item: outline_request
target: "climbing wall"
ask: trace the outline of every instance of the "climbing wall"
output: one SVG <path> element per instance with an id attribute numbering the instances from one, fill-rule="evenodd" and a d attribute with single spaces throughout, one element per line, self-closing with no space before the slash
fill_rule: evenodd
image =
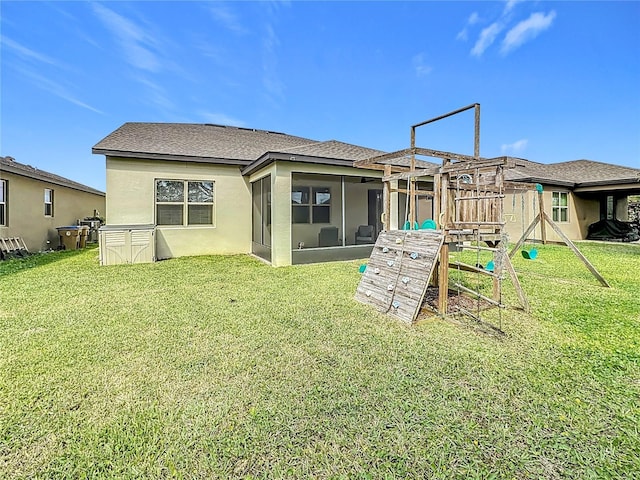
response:
<path id="1" fill-rule="evenodd" d="M 442 232 L 434 230 L 385 231 L 379 235 L 356 292 L 355 298 L 362 303 L 370 305 L 384 313 L 389 313 L 411 324 L 418 314 L 444 239 Z"/>

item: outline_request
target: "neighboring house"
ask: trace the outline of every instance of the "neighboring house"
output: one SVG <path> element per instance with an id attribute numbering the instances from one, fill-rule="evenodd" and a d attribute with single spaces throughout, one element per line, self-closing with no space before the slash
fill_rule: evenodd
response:
<path id="1" fill-rule="evenodd" d="M 18 162 L 10 156 L 0 158 L 0 238 L 17 237 L 22 238 L 31 252 L 59 247 L 59 239 L 56 227 L 74 225 L 85 217 L 94 216 L 94 210 L 105 212 L 105 193 L 65 178 Z"/>
<path id="2" fill-rule="evenodd" d="M 276 266 L 336 259 L 361 258 L 368 256 L 381 227 L 382 199 L 382 170 L 365 170 L 353 167 L 353 161 L 383 153 L 379 151 L 331 140 L 324 142 L 268 131 L 208 124 L 126 123 L 94 146 L 93 153 L 106 155 L 107 192 L 106 219 L 111 230 L 118 226 L 155 225 L 155 257 L 160 259 L 189 255 L 254 253 Z M 373 225 L 375 235 L 356 237 L 359 226 Z"/>
<path id="3" fill-rule="evenodd" d="M 548 164 L 543 164 L 516 158 L 516 167 L 505 172 L 505 179 L 519 182 L 540 183 L 543 187 L 543 201 L 546 212 L 571 240 L 586 239 L 589 225 L 603 219 L 628 221 L 628 196 L 640 194 L 640 169 L 587 160 L 579 160 Z M 504 204 L 504 210 L 507 223 L 506 229 L 512 242 L 516 242 L 538 212 L 537 193 L 529 192 L 525 194 L 518 193 L 506 196 Z M 547 239 L 560 242 L 559 236 L 548 227 L 546 231 Z M 541 238 L 541 229 L 538 225 L 529 238 Z"/>
<path id="4" fill-rule="evenodd" d="M 107 200 L 106 217 L 110 232 L 145 226 L 154 230 L 155 257 L 160 259 L 190 255 L 252 253 L 277 266 L 331 260 L 367 257 L 382 226 L 383 199 L 382 164 L 371 170 L 353 167 L 353 162 L 381 155 L 380 151 L 332 140 L 324 142 L 268 131 L 208 124 L 126 123 L 96 144 L 92 153 L 106 155 Z M 622 219 L 627 194 L 638 192 L 637 169 L 584 161 L 545 165 L 518 159 L 517 166 L 506 175 L 510 180 L 543 184 L 547 212 L 554 217 L 572 239 L 585 238 L 588 224 L 599 220 L 601 208 Z M 517 240 L 532 218 L 534 193 L 506 197 L 504 209 L 512 242 Z M 397 191 L 407 187 L 405 181 L 392 182 L 390 198 L 392 228 L 403 225 L 407 206 L 406 195 Z M 418 222 L 433 217 L 432 201 L 424 196 L 417 203 Z M 419 190 L 433 190 L 433 176 L 419 178 Z M 393 172 L 408 165 L 408 158 L 393 159 Z M 438 168 L 433 162 L 417 161 L 418 168 Z"/>

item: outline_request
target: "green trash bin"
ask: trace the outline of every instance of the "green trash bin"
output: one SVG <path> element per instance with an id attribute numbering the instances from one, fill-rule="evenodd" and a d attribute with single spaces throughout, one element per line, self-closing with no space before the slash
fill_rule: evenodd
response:
<path id="1" fill-rule="evenodd" d="M 67 226 L 63 227 L 58 227 L 57 229 L 60 239 L 60 245 L 63 249 L 68 250 L 77 250 L 79 247 L 82 230 L 82 227 L 76 226 Z"/>

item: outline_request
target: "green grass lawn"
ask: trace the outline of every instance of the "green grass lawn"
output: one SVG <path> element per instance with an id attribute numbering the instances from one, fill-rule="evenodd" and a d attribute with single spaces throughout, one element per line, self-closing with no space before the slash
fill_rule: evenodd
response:
<path id="1" fill-rule="evenodd" d="M 582 243 L 580 248 L 613 286 L 603 289 L 567 247 L 540 246 L 538 260 L 513 259 L 532 307 L 531 316 L 510 308 L 500 315 L 505 335 L 488 335 L 469 325 L 432 318 L 410 328 L 352 300 L 359 280 L 358 261 L 274 269 L 247 256 L 183 258 L 143 265 L 99 267 L 96 250 L 56 253 L 0 265 L 0 478 L 518 478 L 640 478 L 640 245 Z M 505 300 L 515 304 L 512 289 L 505 287 Z"/>

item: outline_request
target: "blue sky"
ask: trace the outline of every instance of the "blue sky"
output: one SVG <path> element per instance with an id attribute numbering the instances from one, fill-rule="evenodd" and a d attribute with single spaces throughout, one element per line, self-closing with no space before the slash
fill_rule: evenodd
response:
<path id="1" fill-rule="evenodd" d="M 0 154 L 103 190 L 105 186 L 104 156 L 91 155 L 91 147 L 126 121 L 214 123 L 270 130 L 321 140 L 333 139 L 387 151 L 409 147 L 410 125 L 479 101 L 482 107 L 481 156 L 513 155 L 545 163 L 586 158 L 640 168 L 640 2 L 549 2 L 545 1 L 459 2 L 137 2 L 32 2 L 0 1 L 1 103 Z M 469 112 L 417 130 L 418 146 L 464 153 L 473 153 L 473 112 Z"/>

